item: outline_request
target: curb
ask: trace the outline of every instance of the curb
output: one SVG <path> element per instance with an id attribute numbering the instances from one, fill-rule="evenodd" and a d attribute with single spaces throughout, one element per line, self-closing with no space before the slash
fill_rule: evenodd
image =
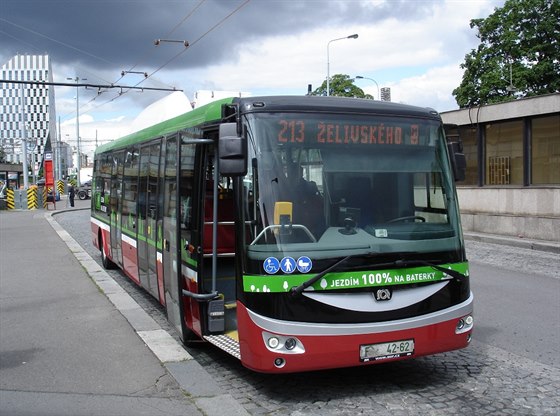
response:
<path id="1" fill-rule="evenodd" d="M 504 245 L 521 248 L 533 250 L 560 254 L 560 243 L 557 243 L 540 240 L 534 240 L 512 237 L 496 235 L 467 232 L 464 232 L 464 239 L 473 241 Z"/>
<path id="2" fill-rule="evenodd" d="M 53 217 L 62 212 L 91 209 L 87 207 L 43 213 L 45 217 L 54 230 L 65 243 L 89 276 L 107 298 L 126 319 L 141 339 L 154 354 L 187 395 L 188 399 L 207 416 L 222 416 L 226 408 L 229 415 L 238 416 L 249 416 L 247 410 L 220 387 L 210 375 L 171 335 L 161 328 L 135 300 L 85 251 Z"/>

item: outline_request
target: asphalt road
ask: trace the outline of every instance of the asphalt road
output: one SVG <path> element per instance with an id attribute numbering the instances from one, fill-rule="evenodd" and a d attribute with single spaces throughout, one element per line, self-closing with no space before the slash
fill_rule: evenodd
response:
<path id="1" fill-rule="evenodd" d="M 560 368 L 560 280 L 538 274 L 521 271 L 517 271 L 481 264 L 473 260 L 471 264 L 472 288 L 476 296 L 475 312 L 476 324 L 475 339 L 482 342 L 543 364 Z"/>
<path id="2" fill-rule="evenodd" d="M 254 373 L 242 367 L 237 360 L 211 346 L 187 349 L 215 380 L 253 415 L 335 415 L 339 416 L 360 414 L 393 415 L 444 415 L 487 414 L 558 415 L 560 407 L 560 345 L 559 338 L 560 306 L 560 255 L 494 244 L 467 241 L 467 250 L 471 263 L 471 276 L 475 302 L 475 323 L 474 340 L 467 349 L 390 364 L 292 375 L 273 376 Z M 90 242 L 89 211 L 74 211 L 55 216 L 59 222 L 94 259 L 99 260 L 99 255 Z M 173 332 L 166 320 L 163 309 L 147 294 L 132 283 L 118 271 L 110 271 L 111 276 L 166 330 Z"/>

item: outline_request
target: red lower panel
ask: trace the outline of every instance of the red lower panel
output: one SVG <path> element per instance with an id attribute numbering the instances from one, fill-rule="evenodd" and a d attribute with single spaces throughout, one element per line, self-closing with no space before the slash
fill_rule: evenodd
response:
<path id="1" fill-rule="evenodd" d="M 164 306 L 166 306 L 166 302 L 164 288 L 164 278 L 163 265 L 161 261 L 159 259 L 159 254 L 158 256 L 158 260 L 156 261 L 157 269 L 157 279 L 158 283 L 159 299 L 160 303 Z"/>
<path id="2" fill-rule="evenodd" d="M 98 240 L 99 230 L 99 226 L 97 225 L 92 221 L 93 222 L 90 222 L 92 234 L 92 242 L 95 248 L 100 249 L 100 243 Z"/>
<path id="3" fill-rule="evenodd" d="M 202 329 L 200 315 L 200 309 L 199 302 L 192 298 L 187 296 L 183 296 L 183 302 L 184 316 L 185 322 L 188 328 L 195 333 L 201 337 Z M 183 275 L 183 282 L 185 282 L 186 290 L 187 290 L 193 293 L 198 293 L 198 286 L 196 282 Z"/>
<path id="4" fill-rule="evenodd" d="M 457 335 L 455 331 L 457 319 L 413 329 L 374 334 L 324 336 L 304 336 L 298 335 L 297 339 L 302 342 L 306 352 L 299 354 L 289 354 L 275 353 L 267 349 L 264 343 L 262 334 L 263 329 L 257 326 L 250 318 L 245 307 L 238 301 L 237 311 L 238 315 L 238 330 L 242 365 L 255 371 L 270 373 L 287 373 L 374 364 L 423 356 L 467 347 L 469 332 Z M 373 344 L 397 341 L 407 339 L 414 339 L 415 349 L 412 356 L 403 358 L 396 358 L 365 362 L 360 361 L 360 345 Z M 275 366 L 273 361 L 277 358 L 285 359 L 285 364 L 280 368 Z M 278 334 L 288 336 L 291 334 Z"/>
<path id="5" fill-rule="evenodd" d="M 137 249 L 133 246 L 122 240 L 122 244 L 123 264 L 123 271 L 136 283 L 140 285 L 140 282 L 138 272 L 138 268 Z"/>

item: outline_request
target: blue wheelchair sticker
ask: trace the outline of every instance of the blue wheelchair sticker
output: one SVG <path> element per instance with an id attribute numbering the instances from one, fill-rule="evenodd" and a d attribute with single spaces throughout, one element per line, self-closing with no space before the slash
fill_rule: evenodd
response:
<path id="1" fill-rule="evenodd" d="M 271 274 L 275 274 L 279 271 L 280 267 L 280 264 L 277 258 L 273 257 L 268 257 L 263 263 L 263 267 L 266 273 Z"/>

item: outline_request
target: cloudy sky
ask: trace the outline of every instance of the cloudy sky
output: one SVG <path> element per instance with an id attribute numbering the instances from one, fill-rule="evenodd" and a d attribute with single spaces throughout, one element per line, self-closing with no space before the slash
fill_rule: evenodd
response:
<path id="1" fill-rule="evenodd" d="M 50 54 L 55 82 L 66 82 L 67 77 L 87 78 L 89 83 L 182 89 L 190 101 L 197 90 L 221 90 L 246 92 L 252 95 L 305 94 L 309 83 L 316 89 L 326 77 L 328 48 L 331 76 L 338 73 L 369 78 L 355 81 L 356 85 L 378 98 L 377 86 L 391 88 L 392 101 L 431 107 L 444 112 L 458 107 L 450 92 L 460 84 L 462 73 L 459 67 L 467 53 L 478 45 L 475 31 L 468 26 L 472 18 L 486 17 L 503 4 L 503 0 L 125 0 L 0 0 L 0 63 L 4 64 L 15 54 Z M 128 133 L 131 122 L 145 107 L 169 93 L 128 91 L 120 96 L 118 88 L 102 92 L 80 89 L 80 136 L 88 140 L 97 136 L 101 142 Z M 76 88 L 56 87 L 56 104 L 63 139 L 75 137 Z M 164 43 L 154 46 L 155 39 L 186 40 L 191 44 L 187 49 L 180 43 Z M 149 77 L 131 73 L 121 77 L 121 71 L 147 72 Z M 329 41 L 358 33 L 359 38 Z"/>

